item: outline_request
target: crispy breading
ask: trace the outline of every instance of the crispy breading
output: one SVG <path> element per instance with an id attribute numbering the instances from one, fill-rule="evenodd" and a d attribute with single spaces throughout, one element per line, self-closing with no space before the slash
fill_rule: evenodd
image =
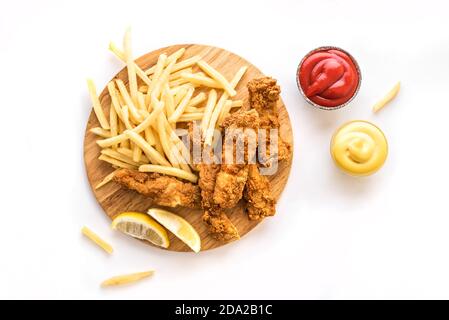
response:
<path id="1" fill-rule="evenodd" d="M 192 208 L 200 208 L 201 198 L 199 187 L 189 182 L 184 182 L 174 177 L 167 176 L 156 173 L 144 173 L 128 169 L 120 169 L 115 174 L 113 180 L 126 188 L 133 190 L 152 199 L 154 204 L 170 207 L 182 206 Z"/>
<path id="2" fill-rule="evenodd" d="M 271 114 L 277 117 L 278 115 L 277 102 L 279 99 L 281 91 L 279 86 L 276 80 L 270 77 L 263 77 L 261 78 L 253 79 L 248 82 L 247 86 L 249 94 L 249 100 L 250 106 L 256 110 L 261 118 L 268 114 Z"/>
<path id="3" fill-rule="evenodd" d="M 260 119 L 260 129 L 266 129 L 266 150 L 265 154 L 259 150 L 259 161 L 261 165 L 269 166 L 276 157 L 278 161 L 290 159 L 291 155 L 291 146 L 289 142 L 284 141 L 278 131 L 278 146 L 276 154 L 272 155 L 270 153 L 270 129 L 280 129 L 279 118 L 278 119 L 279 113 L 277 103 L 279 99 L 281 90 L 275 79 L 268 77 L 263 77 L 261 78 L 251 80 L 247 85 L 249 96 L 249 101 L 250 107 L 258 111 Z"/>
<path id="4" fill-rule="evenodd" d="M 220 165 L 213 163 L 210 164 L 202 163 L 198 164 L 199 176 L 199 186 L 201 190 L 202 206 L 205 211 L 203 216 L 203 220 L 208 227 L 210 234 L 216 239 L 222 241 L 228 241 L 240 238 L 236 228 L 224 212 L 213 200 L 213 196 L 217 174 L 220 170 Z"/>
<path id="5" fill-rule="evenodd" d="M 247 165 L 239 165 L 235 164 L 227 165 L 223 164 L 219 173 L 217 176 L 213 198 L 214 202 L 222 208 L 231 208 L 235 206 L 239 201 L 242 198 L 244 187 L 246 183 L 248 175 L 248 169 Z"/>
<path id="6" fill-rule="evenodd" d="M 201 190 L 201 201 L 203 209 L 207 210 L 211 210 L 215 211 L 216 204 L 213 201 L 213 195 L 216 181 L 216 177 L 220 169 L 220 165 L 213 163 L 209 164 L 203 163 L 198 164 L 199 174 L 199 181 L 198 183 Z"/>
<path id="7" fill-rule="evenodd" d="M 253 159 L 256 151 L 257 143 L 257 130 L 259 126 L 259 117 L 256 110 L 240 111 L 232 114 L 224 120 L 222 126 L 225 132 L 225 136 L 223 146 L 223 159 L 220 170 L 217 175 L 213 198 L 214 202 L 222 208 L 233 208 L 243 196 L 243 191 L 248 175 L 248 164 L 249 160 Z"/>
<path id="8" fill-rule="evenodd" d="M 240 238 L 238 231 L 228 217 L 224 212 L 219 212 L 218 214 L 215 212 L 205 211 L 203 217 L 203 221 L 209 226 L 209 231 L 214 238 L 218 240 L 227 242 L 228 241 Z"/>
<path id="9" fill-rule="evenodd" d="M 225 129 L 228 128 L 250 128 L 254 130 L 258 129 L 260 121 L 259 114 L 257 110 L 249 110 L 245 111 L 241 111 L 235 112 L 226 117 L 221 125 L 221 127 Z"/>
<path id="10" fill-rule="evenodd" d="M 261 219 L 268 216 L 273 216 L 275 213 L 275 200 L 271 192 L 271 187 L 267 177 L 260 174 L 258 166 L 254 164 L 249 165 L 248 179 L 245 188 L 244 197 L 247 202 L 246 205 L 246 211 L 250 220 L 256 220 Z"/>

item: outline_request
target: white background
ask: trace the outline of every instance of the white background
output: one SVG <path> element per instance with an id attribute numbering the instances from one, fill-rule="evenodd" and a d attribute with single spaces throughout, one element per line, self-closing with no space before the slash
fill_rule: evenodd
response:
<path id="1" fill-rule="evenodd" d="M 448 203 L 449 161 L 448 129 L 449 125 L 449 36 L 448 1 L 440 1 L 234 1 L 90 1 L 84 4 L 80 1 L 2 1 L 0 5 L 0 166 L 0 298 L 142 298 L 149 299 L 203 298 L 263 299 L 298 298 L 449 298 L 449 207 Z M 199 43 L 219 46 L 239 54 L 279 80 L 294 129 L 295 151 L 292 172 L 274 218 L 268 219 L 240 241 L 213 251 L 198 254 L 166 252 L 143 244 L 110 230 L 108 220 L 95 200 L 87 182 L 82 155 L 83 136 L 90 105 L 84 78 L 92 77 L 101 89 L 122 66 L 107 50 L 109 39 L 120 43 L 126 26 L 133 26 L 134 54 L 140 55 L 163 46 L 179 43 Z M 331 44 L 349 50 L 357 59 L 363 72 L 363 83 L 358 96 L 348 108 L 330 112 L 312 109 L 300 96 L 294 79 L 298 61 L 312 48 Z M 331 134 L 341 123 L 353 119 L 367 119 L 380 126 L 389 138 L 390 154 L 385 167 L 374 176 L 360 179 L 345 176 L 333 165 L 328 151 Z M 132 286 L 105 290 L 98 286 L 108 276 L 155 268 L 155 276 Z M 114 244 L 115 253 L 109 257 L 80 235 L 80 227 L 89 226 Z M 373 115 L 370 108 L 399 79 L 403 86 L 398 98 L 379 114 Z"/>

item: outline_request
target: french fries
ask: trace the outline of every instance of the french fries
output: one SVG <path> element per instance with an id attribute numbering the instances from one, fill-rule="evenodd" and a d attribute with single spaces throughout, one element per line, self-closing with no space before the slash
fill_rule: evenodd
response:
<path id="1" fill-rule="evenodd" d="M 88 89 L 91 99 L 93 106 L 94 111 L 99 122 L 101 127 L 106 130 L 110 129 L 110 127 L 102 108 L 98 97 L 96 92 L 96 88 L 94 83 L 93 80 L 89 79 L 87 81 Z"/>
<path id="2" fill-rule="evenodd" d="M 217 121 L 220 114 L 229 96 L 227 92 L 223 92 L 223 93 L 216 105 L 210 119 L 208 129 L 207 127 L 205 139 L 205 144 L 211 146 L 212 144 L 212 140 Z M 240 80 L 243 76 L 247 69 L 247 67 L 241 67 L 236 74 L 232 80 L 230 84 L 232 88 L 235 88 Z"/>
<path id="3" fill-rule="evenodd" d="M 386 106 L 390 101 L 394 99 L 399 92 L 400 90 L 400 82 L 397 82 L 393 88 L 379 101 L 373 106 L 373 112 L 377 112 Z"/>
<path id="4" fill-rule="evenodd" d="M 187 92 L 173 113 L 168 120 L 171 123 L 176 122 L 179 117 L 183 114 L 185 109 L 189 103 L 191 99 L 194 92 L 194 87 L 193 89 L 192 87 L 188 89 Z"/>
<path id="5" fill-rule="evenodd" d="M 186 82 L 190 82 L 194 84 L 202 85 L 206 87 L 215 88 L 222 88 L 222 85 L 215 80 L 206 76 L 201 75 L 197 74 L 187 73 L 183 73 L 180 77 L 186 81 Z"/>
<path id="6" fill-rule="evenodd" d="M 91 128 L 89 131 L 101 137 L 106 138 L 110 138 L 111 136 L 111 134 L 109 130 L 106 130 L 100 127 L 93 127 L 95 128 Z"/>
<path id="7" fill-rule="evenodd" d="M 110 254 L 114 253 L 113 252 L 113 249 L 111 245 L 98 236 L 98 235 L 88 228 L 89 227 L 84 226 L 81 231 L 83 235 L 84 235 L 89 239 L 96 244 L 105 251 Z"/>
<path id="8" fill-rule="evenodd" d="M 125 33 L 123 41 L 124 53 L 127 66 L 129 86 L 130 95 L 134 104 L 137 104 L 137 81 L 136 74 L 135 65 L 134 61 L 132 57 L 131 40 L 131 31 L 129 27 Z"/>
<path id="9" fill-rule="evenodd" d="M 129 164 L 133 166 L 137 167 L 142 164 L 144 164 L 139 161 L 135 161 L 134 162 L 133 157 L 129 157 L 113 149 L 107 149 L 102 149 L 101 152 L 102 155 L 105 155 L 109 157 Z"/>
<path id="10" fill-rule="evenodd" d="M 105 177 L 104 177 L 102 181 L 95 186 L 95 188 L 96 190 L 102 187 L 111 181 L 112 181 L 113 178 L 117 170 L 115 170 L 109 174 Z"/>
<path id="11" fill-rule="evenodd" d="M 195 64 L 202 58 L 198 56 L 194 56 L 190 58 L 178 63 L 173 66 L 172 72 L 178 71 L 194 65 Z M 166 65 L 168 65 L 174 58 L 175 57 L 179 55 L 179 56 L 183 54 L 185 50 L 180 49 L 176 52 L 167 58 Z M 145 72 L 148 76 L 149 75 L 153 74 L 157 68 L 154 66 L 150 68 Z"/>
<path id="12" fill-rule="evenodd" d="M 171 164 L 154 148 L 147 142 L 138 134 L 132 131 L 127 131 L 125 134 L 127 135 L 129 139 L 133 142 L 139 147 L 140 147 L 145 154 L 151 161 L 152 163 L 156 163 L 165 166 L 171 167 Z"/>
<path id="13" fill-rule="evenodd" d="M 225 77 L 216 70 L 204 61 L 202 60 L 197 62 L 197 65 L 207 74 L 212 78 L 215 79 L 218 84 L 226 91 L 228 95 L 232 97 L 236 95 L 236 92 L 234 88 L 236 86 L 233 86 L 227 81 Z"/>
<path id="14" fill-rule="evenodd" d="M 127 90 L 125 85 L 122 80 L 118 79 L 115 82 L 120 92 L 121 96 L 128 107 L 131 115 L 132 116 L 134 121 L 137 122 L 142 120 L 142 118 L 140 114 L 137 110 L 137 108 L 132 100 L 130 95 Z"/>
<path id="15" fill-rule="evenodd" d="M 129 284 L 140 280 L 148 277 L 154 274 L 154 273 L 153 269 L 149 271 L 141 272 L 123 275 L 115 276 L 104 281 L 101 284 L 102 287 L 106 287 L 122 285 Z"/>
<path id="16" fill-rule="evenodd" d="M 217 98 L 217 91 L 213 89 L 209 92 L 208 100 L 205 109 L 203 118 L 201 124 L 202 136 L 205 137 L 205 135 L 207 128 L 208 128 L 211 116 L 216 104 Z"/>
<path id="17" fill-rule="evenodd" d="M 186 172 L 186 171 L 176 168 L 158 165 L 153 165 L 147 164 L 149 165 L 142 165 L 139 167 L 139 171 L 142 172 L 154 172 L 173 176 L 190 181 L 191 182 L 196 183 L 198 179 L 198 178 L 195 174 Z"/>
<path id="18" fill-rule="evenodd" d="M 98 159 L 109 163 L 116 167 L 130 169 L 135 169 L 136 167 L 136 166 L 123 162 L 119 160 L 115 159 L 103 154 L 101 154 L 98 158 Z"/>
<path id="19" fill-rule="evenodd" d="M 197 113 L 190 113 L 182 115 L 177 119 L 177 122 L 189 122 L 203 119 L 204 113 L 199 112 Z"/>
<path id="20" fill-rule="evenodd" d="M 89 130 L 101 138 L 96 141 L 101 150 L 98 159 L 110 163 L 116 170 L 120 168 L 137 169 L 142 172 L 157 172 L 196 183 L 198 178 L 192 169 L 190 150 L 175 132 L 179 123 L 195 121 L 201 121 L 201 130 L 206 143 L 210 145 L 214 129 L 220 124 L 233 108 L 243 106 L 242 100 L 231 100 L 236 94 L 235 88 L 245 72 L 247 67 L 241 67 L 230 82 L 198 55 L 182 58 L 187 49 L 182 48 L 172 53 L 162 53 L 158 58 L 156 64 L 145 70 L 134 61 L 131 44 L 131 31 L 127 29 L 123 38 L 123 48 L 119 48 L 111 41 L 108 49 L 127 66 L 127 79 L 117 78 L 107 84 L 107 88 L 111 100 L 107 118 L 102 107 L 92 80 L 88 80 L 88 87 L 94 111 L 100 125 Z M 95 187 L 100 188 L 113 180 L 114 171 L 105 177 Z"/>
<path id="21" fill-rule="evenodd" d="M 118 48 L 116 46 L 113 42 L 110 42 L 109 46 L 109 50 L 113 53 L 122 61 L 126 63 L 126 61 L 125 54 Z M 144 71 L 136 64 L 135 65 L 135 69 L 137 74 L 142 81 L 148 86 L 151 84 L 151 81 Z"/>
<path id="22" fill-rule="evenodd" d="M 218 120 L 217 121 L 217 126 L 220 126 L 224 119 L 224 118 L 228 116 L 230 111 L 232 107 L 232 101 L 228 100 L 227 100 L 221 112 Z"/>

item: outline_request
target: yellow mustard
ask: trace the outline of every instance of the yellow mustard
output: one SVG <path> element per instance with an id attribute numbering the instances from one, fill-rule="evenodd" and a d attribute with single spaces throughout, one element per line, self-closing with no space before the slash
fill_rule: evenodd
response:
<path id="1" fill-rule="evenodd" d="M 340 127 L 335 133 L 331 141 L 331 154 L 337 166 L 345 172 L 351 175 L 360 176 L 370 175 L 374 173 L 383 166 L 388 154 L 388 146 L 386 138 L 382 131 L 376 126 L 366 121 L 357 120 L 349 122 Z"/>

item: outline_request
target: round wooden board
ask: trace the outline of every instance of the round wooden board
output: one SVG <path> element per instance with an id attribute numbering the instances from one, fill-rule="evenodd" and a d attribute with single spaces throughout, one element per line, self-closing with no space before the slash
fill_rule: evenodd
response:
<path id="1" fill-rule="evenodd" d="M 94 187 L 108 174 L 113 171 L 112 165 L 99 160 L 100 148 L 95 141 L 99 138 L 88 130 L 94 127 L 98 128 L 99 124 L 92 110 L 87 125 L 84 143 L 84 157 L 88 179 L 96 198 L 106 213 L 111 219 L 119 213 L 126 211 L 146 212 L 150 207 L 151 201 L 136 192 L 124 189 L 115 183 L 111 182 L 96 191 Z M 144 71 L 156 63 L 159 55 L 163 53 L 168 55 L 183 47 L 187 48 L 182 58 L 183 59 L 199 54 L 205 61 L 224 75 L 227 79 L 231 79 L 240 67 L 248 65 L 248 70 L 236 88 L 237 94 L 233 99 L 243 99 L 245 104 L 249 101 L 246 85 L 251 79 L 264 76 L 262 72 L 250 63 L 238 56 L 221 48 L 195 44 L 193 45 L 176 45 L 160 49 L 147 54 L 137 59 L 136 62 Z M 169 208 L 167 209 L 182 216 L 197 230 L 201 238 L 203 251 L 219 247 L 225 244 L 214 239 L 209 235 L 207 229 L 202 220 L 202 210 L 195 210 L 184 208 Z M 244 212 L 242 204 L 227 212 L 242 237 L 262 221 L 250 221 Z M 269 177 L 274 196 L 278 199 L 287 182 L 291 166 L 291 161 L 284 161 L 279 164 L 277 173 Z M 281 125 L 281 134 L 283 139 L 292 143 L 292 130 L 288 114 L 282 100 L 279 100 L 279 117 Z M 169 232 L 170 244 L 169 251 L 191 251 L 185 244 Z M 108 115 L 111 101 L 106 87 L 99 97 L 106 115 Z M 127 84 L 127 71 L 125 67 L 114 77 L 122 79 Z M 276 223 L 277 216 L 267 219 L 267 223 Z"/>

